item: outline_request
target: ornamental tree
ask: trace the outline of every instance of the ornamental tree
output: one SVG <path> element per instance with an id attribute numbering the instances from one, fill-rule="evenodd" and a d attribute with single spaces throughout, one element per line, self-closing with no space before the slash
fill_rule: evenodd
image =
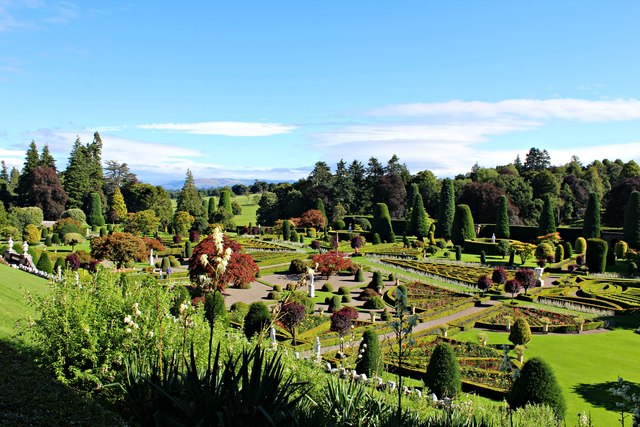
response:
<path id="1" fill-rule="evenodd" d="M 505 283 L 504 287 L 506 292 L 511 293 L 512 299 L 514 298 L 516 293 L 518 293 L 521 288 L 521 285 L 519 281 L 514 279 L 510 279 L 505 282 Z"/>
<path id="2" fill-rule="evenodd" d="M 332 314 L 331 319 L 331 323 L 330 330 L 339 334 L 340 340 L 340 351 L 343 352 L 344 348 L 343 340 L 342 339 L 347 332 L 351 330 L 351 326 L 353 325 L 353 320 L 350 314 L 343 309 L 340 309 Z"/>
<path id="3" fill-rule="evenodd" d="M 527 268 L 519 268 L 515 273 L 515 278 L 525 290 L 525 294 L 527 294 L 528 289 L 535 287 L 536 283 L 536 278 L 534 270 Z"/>
<path id="4" fill-rule="evenodd" d="M 499 198 L 496 219 L 495 236 L 499 239 L 508 239 L 510 236 L 510 227 L 508 213 L 508 206 L 506 196 L 503 195 Z"/>
<path id="5" fill-rule="evenodd" d="M 554 212 L 555 208 L 553 201 L 550 195 L 546 194 L 544 198 L 542 211 L 539 220 L 539 234 L 544 235 L 556 232 L 556 223 L 555 216 Z"/>
<path id="6" fill-rule="evenodd" d="M 182 236 L 186 236 L 187 232 L 192 226 L 195 221 L 195 219 L 189 212 L 185 211 L 176 211 L 173 218 L 173 224 L 174 230 L 176 234 Z"/>
<path id="7" fill-rule="evenodd" d="M 477 281 L 477 286 L 480 291 L 484 293 L 485 292 L 492 286 L 492 281 L 490 277 L 486 274 L 479 276 L 479 277 Z"/>
<path id="8" fill-rule="evenodd" d="M 336 272 L 351 268 L 353 265 L 351 259 L 349 258 L 343 253 L 335 251 L 330 251 L 322 254 L 317 254 L 312 256 L 312 261 L 318 264 L 318 268 L 316 270 L 321 274 L 326 275 L 327 279 Z"/>
<path id="9" fill-rule="evenodd" d="M 592 193 L 589 195 L 589 199 L 584 217 L 582 237 L 589 238 L 600 238 L 601 230 L 600 205 L 599 197 L 596 193 Z"/>
<path id="10" fill-rule="evenodd" d="M 365 241 L 364 237 L 360 235 L 357 235 L 352 238 L 350 243 L 352 248 L 354 249 L 356 254 L 359 253 L 359 249 L 364 246 L 366 241 Z"/>
<path id="11" fill-rule="evenodd" d="M 606 266 L 606 262 L 608 250 L 608 245 L 606 241 L 598 238 L 592 238 L 588 240 L 586 252 L 586 263 L 591 273 L 604 273 Z"/>
<path id="12" fill-rule="evenodd" d="M 306 309 L 301 303 L 294 301 L 283 304 L 280 313 L 280 322 L 292 335 L 292 340 L 293 346 L 297 346 L 297 326 L 303 321 L 306 316 Z"/>
<path id="13" fill-rule="evenodd" d="M 223 291 L 228 284 L 233 284 L 240 287 L 253 280 L 258 271 L 258 267 L 250 256 L 241 253 L 241 245 L 227 238 L 222 233 L 219 229 L 215 228 L 213 232 L 194 247 L 189 260 L 189 278 L 206 292 L 217 290 Z"/>
<path id="14" fill-rule="evenodd" d="M 143 236 L 151 234 L 157 230 L 160 225 L 160 221 L 153 210 L 150 209 L 128 214 L 127 223 L 125 227 L 125 231 Z"/>
<path id="15" fill-rule="evenodd" d="M 440 201 L 438 211 L 438 218 L 436 230 L 436 235 L 445 239 L 451 238 L 452 234 L 453 221 L 455 212 L 455 191 L 452 179 L 447 178 L 442 181 L 442 187 L 440 195 Z"/>
<path id="16" fill-rule="evenodd" d="M 309 228 L 313 227 L 319 230 L 323 229 L 326 225 L 326 221 L 325 217 L 321 211 L 317 209 L 311 209 L 304 212 L 300 218 L 300 222 L 299 223 L 301 227 Z"/>
<path id="17" fill-rule="evenodd" d="M 464 245 L 464 241 L 468 239 L 474 239 L 476 238 L 474 221 L 469 206 L 464 204 L 456 206 L 452 230 L 452 240 L 455 245 Z"/>
<path id="18" fill-rule="evenodd" d="M 493 270 L 491 278 L 494 283 L 501 284 L 505 283 L 507 279 L 507 274 L 505 268 L 500 266 L 501 267 L 497 267 Z"/>
<path id="19" fill-rule="evenodd" d="M 395 243 L 395 236 L 392 229 L 391 220 L 388 207 L 385 203 L 378 203 L 374 206 L 374 210 L 372 222 L 372 232 L 379 234 L 382 241 L 389 243 Z"/>
<path id="20" fill-rule="evenodd" d="M 243 329 L 246 337 L 250 339 L 253 335 L 261 333 L 271 321 L 271 315 L 266 305 L 261 300 L 250 304 L 248 312 L 244 319 Z"/>
<path id="21" fill-rule="evenodd" d="M 635 249 L 640 249 L 640 192 L 634 190 L 629 197 L 624 214 L 624 226 L 623 230 L 624 234 L 624 239 L 628 244 L 629 247 Z"/>
<path id="22" fill-rule="evenodd" d="M 88 208 L 88 212 L 87 220 L 88 224 L 94 226 L 94 225 L 101 226 L 105 224 L 105 220 L 102 211 L 102 204 L 100 194 L 93 192 L 89 194 Z"/>
<path id="23" fill-rule="evenodd" d="M 514 323 L 511 327 L 510 333 L 508 339 L 515 345 L 525 345 L 530 341 L 532 336 L 529 323 L 527 322 L 525 318 L 520 316 L 521 317 L 517 317 Z"/>
<path id="24" fill-rule="evenodd" d="M 99 260 L 106 259 L 115 262 L 117 267 L 120 268 L 129 261 L 134 260 L 142 261 L 149 253 L 144 241 L 130 233 L 124 232 L 115 232 L 108 236 L 93 238 L 90 243 L 92 257 Z"/>

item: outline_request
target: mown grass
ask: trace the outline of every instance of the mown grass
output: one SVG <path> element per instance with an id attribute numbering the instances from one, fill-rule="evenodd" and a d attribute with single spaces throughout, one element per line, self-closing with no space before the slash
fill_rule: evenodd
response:
<path id="1" fill-rule="evenodd" d="M 608 390 L 614 385 L 619 376 L 640 386 L 640 372 L 636 363 L 640 358 L 640 335 L 634 333 L 634 328 L 640 327 L 640 316 L 629 316 L 625 318 L 615 318 L 621 325 L 611 331 L 600 333 L 534 335 L 525 352 L 525 360 L 532 357 L 539 357 L 548 362 L 553 369 L 567 401 L 567 425 L 574 425 L 578 413 L 586 412 L 591 415 L 594 426 L 608 426 L 619 425 L 615 404 L 617 400 Z M 509 344 L 507 332 L 487 332 L 490 344 Z M 453 338 L 477 342 L 477 330 L 458 334 Z"/>

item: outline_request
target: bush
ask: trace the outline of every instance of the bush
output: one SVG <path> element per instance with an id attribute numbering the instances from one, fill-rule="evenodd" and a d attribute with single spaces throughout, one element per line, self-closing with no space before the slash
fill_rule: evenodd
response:
<path id="1" fill-rule="evenodd" d="M 282 288 L 281 285 L 277 284 L 273 286 L 272 290 L 276 292 L 282 292 Z"/>
<path id="2" fill-rule="evenodd" d="M 62 272 L 66 267 L 64 258 L 62 256 L 58 256 L 55 260 L 55 263 L 53 269 L 53 271 L 56 275 L 58 271 L 58 268 L 59 266 Z"/>
<path id="3" fill-rule="evenodd" d="M 193 247 L 191 242 L 190 241 L 186 241 L 184 246 L 185 256 L 187 258 L 191 258 L 193 250 Z"/>
<path id="4" fill-rule="evenodd" d="M 384 284 L 383 282 L 381 273 L 379 271 L 375 271 L 374 270 L 372 279 L 369 284 L 368 287 L 375 290 L 379 293 L 383 288 L 384 290 Z"/>
<path id="5" fill-rule="evenodd" d="M 306 233 L 307 237 L 315 239 L 317 237 L 317 233 L 316 228 L 312 227 L 308 227 L 310 228 L 307 228 Z"/>
<path id="6" fill-rule="evenodd" d="M 271 320 L 271 316 L 267 307 L 264 303 L 258 301 L 250 304 L 247 314 L 244 320 L 243 330 L 246 337 L 250 339 L 253 335 L 261 333 L 269 324 Z"/>
<path id="7" fill-rule="evenodd" d="M 555 253 L 555 261 L 558 262 L 559 262 L 565 259 L 564 254 L 564 247 L 560 244 L 556 246 Z"/>
<path id="8" fill-rule="evenodd" d="M 342 230 L 346 229 L 346 225 L 344 221 L 342 220 L 336 220 L 332 225 L 335 230 Z"/>
<path id="9" fill-rule="evenodd" d="M 482 264 L 486 264 L 486 254 L 484 250 L 480 252 L 480 261 Z"/>
<path id="10" fill-rule="evenodd" d="M 303 260 L 299 259 L 295 259 L 290 262 L 290 265 L 288 271 L 291 274 L 302 274 L 307 272 L 307 265 Z"/>
<path id="11" fill-rule="evenodd" d="M 326 283 L 322 286 L 321 290 L 325 292 L 333 292 L 333 285 L 330 283 Z"/>
<path id="12" fill-rule="evenodd" d="M 52 238 L 50 234 L 49 236 L 47 236 L 45 240 L 45 244 L 47 247 L 51 247 L 53 243 L 52 242 Z"/>
<path id="13" fill-rule="evenodd" d="M 354 281 L 359 282 L 364 282 L 365 280 L 365 278 L 364 273 L 362 268 L 358 268 L 354 276 Z"/>
<path id="14" fill-rule="evenodd" d="M 373 297 L 381 295 L 375 290 L 370 288 L 367 288 L 362 291 L 358 297 L 358 299 L 362 301 L 366 301 Z"/>
<path id="15" fill-rule="evenodd" d="M 505 283 L 507 279 L 507 275 L 506 271 L 503 267 L 499 266 L 501 267 L 497 267 L 493 270 L 491 278 L 493 282 L 497 284 L 501 284 Z"/>
<path id="16" fill-rule="evenodd" d="M 351 295 L 343 295 L 342 298 L 342 303 L 350 303 L 352 300 Z"/>
<path id="17" fill-rule="evenodd" d="M 175 258 L 176 257 L 170 256 L 169 255 L 170 265 L 173 269 L 174 268 L 180 267 L 180 261 Z"/>
<path id="18" fill-rule="evenodd" d="M 227 317 L 227 310 L 226 310 L 224 297 L 220 291 L 214 291 L 206 294 L 204 307 L 205 311 L 205 317 L 211 326 L 216 322 L 226 323 Z"/>
<path id="19" fill-rule="evenodd" d="M 342 308 L 341 297 L 336 295 L 331 298 L 328 309 L 331 313 L 333 313 L 341 309 Z"/>
<path id="20" fill-rule="evenodd" d="M 462 249 L 460 245 L 457 245 L 453 248 L 455 248 L 455 251 L 456 261 L 461 261 L 462 256 Z"/>
<path id="21" fill-rule="evenodd" d="M 586 254 L 586 263 L 591 273 L 603 273 L 606 268 L 606 264 L 608 248 L 608 244 L 605 240 L 594 238 L 588 239 Z"/>
<path id="22" fill-rule="evenodd" d="M 23 239 L 31 245 L 37 245 L 40 241 L 41 237 L 41 233 L 39 229 L 33 224 L 27 224 L 24 229 L 23 235 Z"/>
<path id="23" fill-rule="evenodd" d="M 568 259 L 572 257 L 573 255 L 573 247 L 570 242 L 565 242 L 563 246 L 564 248 L 564 259 Z"/>
<path id="24" fill-rule="evenodd" d="M 454 398 L 458 395 L 461 389 L 461 378 L 459 365 L 454 353 L 449 344 L 440 341 L 436 346 L 431 356 L 424 379 L 425 385 L 441 399 L 445 397 Z"/>
<path id="25" fill-rule="evenodd" d="M 553 247 L 551 244 L 543 242 L 543 243 L 538 244 L 535 251 L 535 257 L 538 259 L 543 259 L 545 260 L 550 257 L 554 256 L 555 252 Z"/>
<path id="26" fill-rule="evenodd" d="M 575 253 L 578 254 L 583 254 L 586 252 L 587 248 L 587 241 L 582 237 L 580 237 L 576 239 L 575 246 Z"/>
<path id="27" fill-rule="evenodd" d="M 530 341 L 532 336 L 529 324 L 524 317 L 517 317 L 511 329 L 508 339 L 515 345 L 525 345 Z"/>
<path id="28" fill-rule="evenodd" d="M 87 217 L 87 223 L 92 226 L 102 226 L 106 223 L 102 212 L 102 203 L 100 194 L 93 192 L 89 196 L 89 202 L 88 206 L 89 214 Z"/>
<path id="29" fill-rule="evenodd" d="M 72 208 L 67 210 L 62 213 L 60 218 L 64 219 L 65 218 L 71 218 L 81 224 L 83 224 L 87 222 L 85 213 L 80 209 L 76 208 Z"/>
<path id="30" fill-rule="evenodd" d="M 372 237 L 372 244 L 375 245 L 381 244 L 381 242 L 380 235 L 378 233 L 374 233 Z"/>
<path id="31" fill-rule="evenodd" d="M 299 236 L 296 230 L 292 230 L 290 234 L 290 241 L 293 242 L 298 242 L 299 240 Z"/>
<path id="32" fill-rule="evenodd" d="M 276 300 L 274 301 L 280 300 L 282 296 L 281 292 L 273 291 L 272 291 L 267 294 L 267 299 L 270 300 Z"/>
<path id="33" fill-rule="evenodd" d="M 621 240 L 616 243 L 614 247 L 616 257 L 619 259 L 624 259 L 626 255 L 628 248 L 628 244 L 624 241 Z"/>
<path id="34" fill-rule="evenodd" d="M 369 378 L 381 374 L 383 369 L 383 359 L 378 336 L 374 329 L 367 329 L 363 334 L 361 343 L 360 343 L 358 355 L 359 358 L 356 364 L 356 372 L 359 374 L 366 374 Z"/>
<path id="35" fill-rule="evenodd" d="M 469 206 L 465 204 L 461 204 L 456 207 L 453 223 L 452 234 L 452 240 L 455 245 L 463 245 L 466 239 L 472 240 L 476 238 L 474 221 Z"/>
<path id="36" fill-rule="evenodd" d="M 383 309 L 385 308 L 385 304 L 384 302 L 380 296 L 374 296 L 366 300 L 366 301 L 363 306 L 365 309 Z"/>
<path id="37" fill-rule="evenodd" d="M 341 286 L 338 290 L 338 294 L 341 295 L 350 295 L 350 293 L 351 293 L 349 288 L 345 286 Z"/>
<path id="38" fill-rule="evenodd" d="M 39 270 L 46 272 L 51 274 L 53 271 L 53 267 L 50 259 L 47 252 L 45 250 L 40 257 L 36 266 Z"/>
<path id="39" fill-rule="evenodd" d="M 99 229 L 99 233 L 100 237 L 104 237 L 108 235 L 109 234 L 106 227 L 102 227 Z"/>
<path id="40" fill-rule="evenodd" d="M 48 237 L 49 237 L 49 229 L 47 227 L 43 227 L 41 231 L 41 237 L 45 239 Z"/>
<path id="41" fill-rule="evenodd" d="M 389 311 L 385 308 L 381 316 L 381 320 L 386 322 L 392 320 L 392 316 Z"/>
<path id="42" fill-rule="evenodd" d="M 380 239 L 385 242 L 391 243 L 395 242 L 395 236 L 393 232 L 388 206 L 384 203 L 377 203 L 374 207 L 374 212 L 372 226 L 372 231 L 378 234 Z"/>
<path id="43" fill-rule="evenodd" d="M 566 404 L 560 387 L 550 366 L 540 358 L 534 357 L 529 360 L 524 364 L 519 376 L 513 384 L 510 392 L 507 397 L 507 401 L 512 408 L 518 408 L 523 407 L 528 404 L 545 404 L 551 406 L 558 417 L 563 418 L 566 410 Z"/>

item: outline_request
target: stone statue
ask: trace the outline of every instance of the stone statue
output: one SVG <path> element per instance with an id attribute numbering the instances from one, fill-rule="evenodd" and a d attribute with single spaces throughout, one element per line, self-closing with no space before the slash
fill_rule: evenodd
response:
<path id="1" fill-rule="evenodd" d="M 493 233 L 491 239 L 491 243 L 495 243 L 496 239 L 495 233 Z"/>
<path id="2" fill-rule="evenodd" d="M 14 242 L 11 236 L 10 235 L 8 242 L 8 250 L 11 254 L 13 252 L 13 248 Z"/>
<path id="3" fill-rule="evenodd" d="M 22 247 L 23 251 L 23 254 L 26 255 L 28 251 L 29 246 L 26 240 L 23 243 Z"/>
<path id="4" fill-rule="evenodd" d="M 314 298 L 315 297 L 315 293 L 314 276 L 315 272 L 313 268 L 308 268 L 307 273 L 309 277 L 308 288 L 308 293 L 310 298 Z"/>
<path id="5" fill-rule="evenodd" d="M 62 269 L 60 265 L 58 265 L 57 270 L 57 276 L 58 280 L 61 280 L 62 278 Z"/>
<path id="6" fill-rule="evenodd" d="M 149 262 L 149 264 L 152 268 L 155 264 L 154 259 L 154 252 L 152 248 L 150 251 Z"/>
<path id="7" fill-rule="evenodd" d="M 317 359 L 320 359 L 320 356 L 321 346 L 319 337 L 316 337 L 315 342 L 314 352 Z"/>
<path id="8" fill-rule="evenodd" d="M 272 325 L 270 328 L 270 338 L 271 346 L 275 347 L 277 345 L 276 338 L 276 332 L 274 327 Z"/>

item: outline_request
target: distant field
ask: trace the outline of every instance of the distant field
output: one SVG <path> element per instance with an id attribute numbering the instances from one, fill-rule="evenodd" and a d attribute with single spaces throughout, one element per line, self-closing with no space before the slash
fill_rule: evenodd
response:
<path id="1" fill-rule="evenodd" d="M 251 194 L 249 195 L 236 196 L 235 200 L 238 201 L 242 209 L 242 214 L 235 216 L 235 221 L 238 226 L 251 224 L 255 225 L 257 224 L 256 217 L 256 212 L 258 207 L 257 200 L 259 200 L 260 194 Z"/>

